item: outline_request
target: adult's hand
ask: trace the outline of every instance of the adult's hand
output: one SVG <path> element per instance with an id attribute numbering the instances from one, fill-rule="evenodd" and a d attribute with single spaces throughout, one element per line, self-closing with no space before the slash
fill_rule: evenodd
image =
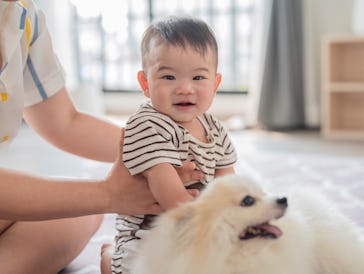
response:
<path id="1" fill-rule="evenodd" d="M 106 179 L 101 185 L 109 194 L 110 199 L 109 204 L 109 212 L 112 212 L 124 214 L 159 214 L 162 210 L 161 208 L 157 203 L 150 190 L 145 178 L 141 176 L 131 176 L 122 161 L 122 154 L 124 134 L 124 129 L 122 129 L 120 147 L 116 161 L 113 166 Z"/>

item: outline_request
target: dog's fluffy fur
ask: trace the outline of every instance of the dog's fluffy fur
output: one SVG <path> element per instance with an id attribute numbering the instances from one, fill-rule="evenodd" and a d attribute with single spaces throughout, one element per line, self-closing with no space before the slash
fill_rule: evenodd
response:
<path id="1" fill-rule="evenodd" d="M 344 216 L 320 195 L 313 192 L 298 189 L 291 195 L 287 195 L 288 207 L 286 208 L 285 199 L 266 194 L 251 178 L 234 175 L 229 175 L 216 180 L 208 186 L 196 200 L 182 205 L 161 215 L 142 245 L 140 256 L 136 258 L 133 274 L 253 274 L 364 274 L 364 249 L 359 230 Z M 263 224 L 259 227 L 265 229 L 265 236 L 251 237 L 246 228 Z"/>

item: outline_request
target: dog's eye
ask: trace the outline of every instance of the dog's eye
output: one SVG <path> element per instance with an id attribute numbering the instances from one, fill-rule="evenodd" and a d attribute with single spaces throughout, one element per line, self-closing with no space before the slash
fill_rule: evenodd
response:
<path id="1" fill-rule="evenodd" d="M 255 199 L 251 196 L 248 195 L 244 197 L 240 204 L 242 206 L 251 206 L 255 203 Z"/>

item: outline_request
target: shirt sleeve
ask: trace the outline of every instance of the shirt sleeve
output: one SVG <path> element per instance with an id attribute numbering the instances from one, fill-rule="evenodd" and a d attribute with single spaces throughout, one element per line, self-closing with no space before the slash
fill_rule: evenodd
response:
<path id="1" fill-rule="evenodd" d="M 54 52 L 50 35 L 46 26 L 45 17 L 42 11 L 38 10 L 32 1 L 28 1 L 28 13 L 32 23 L 31 38 L 27 61 L 24 70 L 24 76 L 25 106 L 33 105 L 48 98 L 53 95 L 65 86 L 65 80 L 63 68 Z"/>
<path id="2" fill-rule="evenodd" d="M 216 144 L 216 149 L 219 153 L 218 154 L 222 157 L 219 157 L 216 163 L 216 169 L 229 167 L 235 164 L 237 160 L 237 156 L 235 148 L 228 134 L 228 133 L 227 129 L 223 126 L 219 120 L 212 116 L 210 118 L 212 122 L 215 126 L 218 132 L 218 136 L 219 136 L 218 140 Z"/>
<path id="3" fill-rule="evenodd" d="M 232 166 L 236 163 L 237 159 L 236 151 L 233 144 L 230 139 L 228 135 L 226 135 L 225 141 L 222 143 L 224 151 L 223 157 L 218 161 L 217 160 L 216 167 L 217 169 Z"/>
<path id="4" fill-rule="evenodd" d="M 173 165 L 180 166 L 182 165 L 179 155 L 178 149 L 175 146 L 171 140 L 173 134 L 166 127 L 161 120 L 155 117 L 131 117 L 127 123 L 125 129 L 125 134 L 123 152 L 123 161 L 129 172 L 133 175 L 140 173 L 158 164 L 165 163 L 169 163 Z"/>

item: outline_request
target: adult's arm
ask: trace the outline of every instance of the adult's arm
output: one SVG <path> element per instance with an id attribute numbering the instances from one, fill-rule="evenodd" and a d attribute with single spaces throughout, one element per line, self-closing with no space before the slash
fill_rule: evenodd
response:
<path id="1" fill-rule="evenodd" d="M 61 149 L 79 156 L 101 161 L 113 162 L 116 158 L 120 136 L 120 127 L 110 122 L 79 111 L 75 107 L 66 89 L 62 88 L 60 91 L 46 100 L 32 106 L 25 108 L 24 117 L 27 123 L 41 136 L 49 142 Z"/>
<path id="2" fill-rule="evenodd" d="M 131 176 L 122 163 L 119 155 L 107 177 L 103 180 L 52 179 L 0 168 L 0 219 L 19 220 L 41 220 L 81 216 L 85 215 L 103 213 L 143 214 L 148 213 L 156 214 L 161 211 L 148 187 L 143 177 Z"/>

